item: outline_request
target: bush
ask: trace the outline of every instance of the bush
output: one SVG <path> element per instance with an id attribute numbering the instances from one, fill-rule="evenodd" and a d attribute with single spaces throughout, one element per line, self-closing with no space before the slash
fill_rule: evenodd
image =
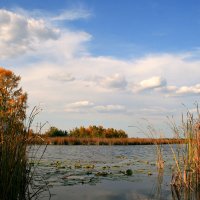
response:
<path id="1" fill-rule="evenodd" d="M 68 136 L 68 135 L 67 131 L 59 130 L 58 128 L 54 127 L 50 127 L 49 130 L 44 134 L 47 135 L 49 137 L 63 137 Z"/>
<path id="2" fill-rule="evenodd" d="M 124 132 L 126 131 L 121 130 L 117 130 L 112 128 L 108 128 L 106 129 L 101 126 L 90 126 L 87 128 L 86 128 L 82 126 L 79 128 L 76 127 L 76 128 L 72 130 L 70 130 L 69 136 L 73 137 L 84 138 L 126 138 L 129 136 Z"/>

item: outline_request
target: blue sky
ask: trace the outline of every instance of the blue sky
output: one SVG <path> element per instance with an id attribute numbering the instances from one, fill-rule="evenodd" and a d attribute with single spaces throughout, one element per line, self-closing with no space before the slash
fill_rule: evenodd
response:
<path id="1" fill-rule="evenodd" d="M 200 87 L 199 75 L 200 71 L 199 41 L 200 29 L 200 2 L 196 0 L 187 1 L 159 0 L 108 0 L 78 0 L 65 0 L 26 1 L 0 0 L 0 65 L 13 70 L 22 77 L 22 87 L 29 93 L 29 107 L 40 104 L 44 110 L 37 119 L 42 122 L 47 120 L 51 125 L 64 129 L 69 129 L 82 125 L 87 126 L 92 124 L 124 129 L 130 136 L 145 136 L 132 129 L 128 128 L 129 125 L 138 125 L 146 127 L 144 121 L 148 120 L 159 129 L 162 128 L 164 133 L 170 136 L 169 127 L 166 128 L 167 116 L 173 116 L 177 121 L 185 109 L 182 103 L 193 112 L 194 103 L 199 101 Z"/>
<path id="2" fill-rule="evenodd" d="M 125 57 L 127 56 L 141 55 L 145 53 L 160 52 L 176 52 L 194 50 L 194 48 L 198 48 L 198 44 L 200 31 L 199 27 L 200 25 L 200 2 L 196 0 L 189 1 L 187 0 L 180 1 L 182 0 L 175 1 L 171 0 L 167 1 L 161 0 L 139 0 L 141 1 L 128 0 L 124 1 L 120 0 L 105 0 L 101 1 L 97 0 L 89 1 L 65 0 L 67 1 L 60 0 L 56 1 L 52 0 L 38 1 L 24 1 L 2 0 L 0 4 L 1 7 L 10 9 L 21 8 L 31 11 L 38 10 L 42 12 L 53 13 L 57 14 L 69 9 L 76 10 L 87 10 L 91 15 L 85 20 L 81 19 L 71 22 L 63 22 L 63 26 L 65 24 L 73 29 L 77 30 L 82 29 L 94 36 L 91 48 L 95 55 L 109 55 Z M 112 47 L 104 46 L 105 43 L 110 45 Z"/>

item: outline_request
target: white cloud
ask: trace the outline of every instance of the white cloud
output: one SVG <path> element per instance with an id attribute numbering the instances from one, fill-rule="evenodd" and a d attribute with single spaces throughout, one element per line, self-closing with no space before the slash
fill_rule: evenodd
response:
<path id="1" fill-rule="evenodd" d="M 0 9 L 0 58 L 3 59 L 8 58 L 12 58 L 15 56 L 21 56 L 26 53 L 26 54 L 32 52 L 32 54 L 37 54 L 44 57 L 47 56 L 49 57 L 50 53 L 51 53 L 55 59 L 55 55 L 60 54 L 65 56 L 69 58 L 73 55 L 84 53 L 85 49 L 82 45 L 83 42 L 89 41 L 92 38 L 89 34 L 82 31 L 71 31 L 67 29 L 61 29 L 55 26 L 51 25 L 50 21 L 47 21 L 42 18 L 38 19 L 26 16 L 2 9 Z"/>
<path id="2" fill-rule="evenodd" d="M 30 104 L 37 105 L 37 102 L 44 102 L 48 110 L 58 111 L 52 114 L 46 115 L 48 121 L 52 120 L 61 119 L 64 115 L 64 120 L 58 120 L 57 124 L 64 124 L 70 120 L 77 123 L 83 120 L 83 116 L 78 113 L 85 113 L 92 122 L 100 118 L 102 123 L 112 123 L 108 126 L 121 126 L 122 130 L 134 121 L 143 117 L 148 112 L 148 117 L 152 116 L 158 121 L 161 114 L 164 116 L 168 109 L 176 114 L 176 108 L 186 101 L 189 103 L 196 100 L 193 95 L 200 94 L 199 76 L 200 72 L 200 55 L 195 51 L 195 59 L 191 59 L 193 52 L 181 54 L 153 54 L 133 59 L 121 59 L 108 56 L 93 56 L 93 52 L 88 51 L 87 44 L 93 36 L 84 31 L 74 31 L 62 23 L 56 26 L 51 17 L 47 18 L 40 16 L 36 18 L 1 9 L 0 12 L 0 59 L 4 58 L 2 65 L 5 64 L 4 67 L 11 66 L 14 72 L 21 75 L 22 79 L 22 87 L 28 92 Z M 72 115 L 67 115 L 65 111 L 75 113 L 73 120 L 71 118 Z M 85 18 L 75 14 L 71 19 Z M 154 111 L 155 105 L 163 109 Z M 66 14 L 65 19 L 71 20 Z M 77 99 L 82 99 L 85 101 L 77 101 Z M 142 108 L 148 108 L 149 110 L 142 110 Z M 117 115 L 109 115 L 117 112 Z M 63 85 L 63 81 L 68 83 Z M 67 105 L 66 102 L 72 102 Z"/>
<path id="3" fill-rule="evenodd" d="M 57 40 L 59 36 L 60 32 L 57 28 L 48 26 L 43 20 L 36 20 L 32 18 L 26 18 L 26 17 L 16 13 L 2 9 L 0 9 L 0 58 L 11 57 L 17 55 L 22 54 L 29 50 L 33 50 L 35 46 L 35 44 L 38 44 L 43 41 L 53 40 Z"/>
<path id="4" fill-rule="evenodd" d="M 99 80 L 99 84 L 106 88 L 122 89 L 125 89 L 127 85 L 127 82 L 125 77 L 124 76 L 117 73 L 112 76 L 108 76 L 104 78 L 102 78 Z"/>
<path id="5" fill-rule="evenodd" d="M 167 83 L 166 79 L 163 78 L 158 76 L 153 76 L 155 77 L 151 77 L 151 78 L 140 81 L 139 84 L 134 84 L 133 89 L 134 92 L 137 92 L 147 90 L 151 90 L 155 89 L 162 88 L 166 87 Z"/>
<path id="6" fill-rule="evenodd" d="M 166 116 L 172 114 L 176 111 L 176 109 L 172 109 L 174 110 L 168 108 L 162 107 L 157 107 L 156 105 L 154 106 L 153 106 L 145 108 L 141 108 L 140 110 L 141 114 L 148 116 L 148 115 L 150 116 L 155 115 L 159 115 L 157 114 L 161 115 L 165 115 Z"/>
<path id="7" fill-rule="evenodd" d="M 85 107 L 89 107 L 93 105 L 94 105 L 94 103 L 87 101 L 77 101 L 79 102 L 75 102 L 70 104 L 69 103 L 70 107 L 76 108 Z"/>
<path id="8" fill-rule="evenodd" d="M 83 112 L 88 111 L 88 109 L 92 107 L 94 104 L 95 103 L 85 100 L 83 101 L 79 101 L 72 103 L 70 103 L 65 106 L 65 111 L 68 112 Z"/>
<path id="9" fill-rule="evenodd" d="M 106 112 L 110 113 L 115 112 L 124 112 L 125 110 L 125 106 L 121 105 L 98 105 L 100 106 L 95 106 L 94 109 L 99 112 Z"/>
<path id="10" fill-rule="evenodd" d="M 176 92 L 177 88 L 176 86 L 169 86 L 165 85 L 167 86 L 156 88 L 155 87 L 155 91 L 167 94 L 167 95 L 171 93 L 172 94 Z"/>
<path id="11" fill-rule="evenodd" d="M 191 86 L 179 86 L 181 87 L 175 86 L 168 86 L 167 83 L 166 79 L 165 79 L 161 77 L 151 77 L 151 78 L 143 80 L 137 85 L 137 84 L 134 85 L 133 90 L 135 92 L 154 90 L 154 91 L 159 92 L 166 94 L 165 96 L 167 97 L 174 96 L 172 97 L 179 96 L 190 96 L 200 94 L 200 84 L 198 84 Z"/>
<path id="12" fill-rule="evenodd" d="M 75 76 L 74 78 L 70 73 L 55 73 L 57 74 L 50 75 L 47 77 L 51 80 L 59 81 L 63 82 L 67 82 L 74 81 L 75 80 Z"/>
<path id="13" fill-rule="evenodd" d="M 82 19 L 88 19 L 91 15 L 91 13 L 86 10 L 82 9 L 76 9 L 72 10 L 69 10 L 65 11 L 59 15 L 55 17 L 52 18 L 52 20 L 60 21 L 61 19 L 61 21 L 64 20 L 70 21 Z"/>
<path id="14" fill-rule="evenodd" d="M 181 95 L 195 95 L 200 94 L 200 84 L 196 84 L 196 85 L 188 87 L 189 86 L 183 86 L 179 88 L 176 90 L 176 94 Z"/>
<path id="15" fill-rule="evenodd" d="M 148 89 L 152 89 L 161 87 L 166 86 L 166 80 L 160 77 L 154 76 L 156 77 L 152 77 L 149 79 L 147 79 L 140 82 L 139 84 L 141 88 L 141 89 L 145 90 Z"/>
<path id="16" fill-rule="evenodd" d="M 126 112 L 125 106 L 123 105 L 119 105 L 115 104 L 111 105 L 112 104 L 104 105 L 97 105 L 94 103 L 86 100 L 84 101 L 79 101 L 72 103 L 70 103 L 65 106 L 65 111 L 67 112 L 78 113 L 84 113 L 88 112 L 92 113 L 96 112 L 101 113 L 111 113 L 122 112 Z"/>

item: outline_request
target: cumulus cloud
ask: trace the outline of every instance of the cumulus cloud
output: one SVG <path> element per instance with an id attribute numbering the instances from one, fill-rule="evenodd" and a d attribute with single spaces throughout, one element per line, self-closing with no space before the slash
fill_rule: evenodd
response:
<path id="1" fill-rule="evenodd" d="M 86 111 L 94 105 L 94 103 L 86 100 L 82 101 L 79 101 L 67 104 L 65 107 L 65 111 L 68 112 L 81 112 Z"/>
<path id="2" fill-rule="evenodd" d="M 118 125 L 123 121 L 124 127 L 127 127 L 127 121 L 135 120 L 134 115 L 138 118 L 142 117 L 146 111 L 142 112 L 140 108 L 147 108 L 153 113 L 158 116 L 160 112 L 155 112 L 151 109 L 156 105 L 167 109 L 162 111 L 165 113 L 169 108 L 173 111 L 183 102 L 195 99 L 192 95 L 196 95 L 200 94 L 199 78 L 200 70 L 200 57 L 199 52 L 195 53 L 195 59 L 192 59 L 193 52 L 181 54 L 153 54 L 145 55 L 139 58 L 129 59 L 121 59 L 109 56 L 93 56 L 93 52 L 88 51 L 87 42 L 91 41 L 92 37 L 89 33 L 81 30 L 72 30 L 64 23 L 58 23 L 54 20 L 74 20 L 83 18 L 87 18 L 87 13 L 77 14 L 63 13 L 53 20 L 52 15 L 46 18 L 41 15 L 34 17 L 30 17 L 27 11 L 25 15 L 1 9 L 0 12 L 0 59 L 4 58 L 3 63 L 5 67 L 12 66 L 11 70 L 22 76 L 22 86 L 29 95 L 29 100 L 34 106 L 38 102 L 46 102 L 48 110 L 58 110 L 58 116 L 69 116 L 68 122 L 71 116 L 63 112 L 65 107 L 65 111 L 79 113 L 87 113 L 92 120 L 96 120 L 100 115 L 104 121 L 106 115 L 108 120 L 111 112 L 119 114 L 111 116 L 113 123 Z M 60 82 L 72 82 L 62 87 Z M 83 101 L 74 101 L 74 99 L 87 99 Z M 56 120 L 54 115 L 52 115 L 52 121 Z M 192 96 L 190 98 L 184 98 L 185 96 Z M 182 97 L 181 102 L 180 100 L 177 96 Z M 128 115 L 130 110 L 132 116 Z M 63 125 L 68 120 L 64 120 Z M 67 105 L 66 102 L 72 102 Z M 72 120 L 76 121 L 77 117 Z M 84 117 L 80 116 L 80 120 Z M 122 116 L 119 120 L 119 115 Z"/>
<path id="3" fill-rule="evenodd" d="M 183 86 L 177 89 L 176 92 L 177 95 L 195 95 L 200 94 L 200 84 L 197 84 L 193 86 L 188 87 L 190 86 Z"/>
<path id="4" fill-rule="evenodd" d="M 70 106 L 73 107 L 77 108 L 78 106 L 78 108 L 81 107 L 89 107 L 93 105 L 94 105 L 94 103 L 87 101 L 79 101 L 77 102 L 71 103 Z"/>
<path id="5" fill-rule="evenodd" d="M 0 58 L 3 59 L 8 58 L 12 58 L 16 56 L 22 55 L 29 52 L 33 52 L 35 54 L 39 54 L 45 56 L 50 54 L 55 55 L 59 53 L 65 57 L 70 57 L 78 53 L 86 51 L 82 45 L 82 43 L 90 40 L 92 38 L 89 34 L 82 31 L 71 31 L 66 28 L 62 29 L 55 26 L 50 23 L 51 19 L 34 18 L 3 9 L 0 9 Z"/>
<path id="6" fill-rule="evenodd" d="M 182 86 L 178 87 L 178 86 L 167 85 L 167 80 L 161 77 L 155 76 L 141 81 L 140 80 L 139 84 L 134 84 L 133 91 L 137 93 L 137 92 L 153 90 L 157 92 L 160 92 L 166 94 L 165 96 L 167 97 L 174 96 L 172 97 L 179 96 L 190 96 L 200 94 L 200 84 L 198 84 L 191 86 Z"/>
<path id="7" fill-rule="evenodd" d="M 154 76 L 156 77 L 152 77 L 149 79 L 144 80 L 139 83 L 140 86 L 142 90 L 151 89 L 157 88 L 161 87 L 166 86 L 166 80 L 160 77 Z"/>
<path id="8" fill-rule="evenodd" d="M 158 76 L 155 76 L 148 79 L 145 79 L 139 82 L 139 84 L 134 84 L 133 91 L 136 92 L 145 91 L 161 88 L 165 88 L 167 86 L 167 82 L 166 79 L 163 78 Z"/>
<path id="9" fill-rule="evenodd" d="M 56 40 L 59 38 L 60 32 L 59 30 L 54 27 L 49 26 L 42 20 L 37 20 L 32 18 L 28 18 L 19 14 L 17 14 L 13 12 L 2 9 L 0 9 L 0 49 L 2 49 L 0 52 L 0 58 L 10 57 L 16 55 L 18 55 L 34 48 L 34 45 L 39 43 L 42 41 L 52 40 Z"/>
<path id="10" fill-rule="evenodd" d="M 111 89 L 125 89 L 127 85 L 128 84 L 126 79 L 125 76 L 121 75 L 117 73 L 111 76 L 103 77 L 99 77 L 97 80 L 100 85 L 108 89 L 110 88 Z"/>

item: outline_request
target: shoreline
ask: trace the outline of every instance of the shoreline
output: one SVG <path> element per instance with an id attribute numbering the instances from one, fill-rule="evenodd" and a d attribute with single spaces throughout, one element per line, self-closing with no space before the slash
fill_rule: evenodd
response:
<path id="1" fill-rule="evenodd" d="M 181 144 L 186 143 L 186 140 L 185 139 L 165 138 L 139 138 L 86 138 L 66 137 L 47 137 L 42 136 L 38 137 L 34 137 L 34 138 L 31 143 L 32 144 L 39 144 L 58 145 L 152 145 L 171 144 Z"/>

